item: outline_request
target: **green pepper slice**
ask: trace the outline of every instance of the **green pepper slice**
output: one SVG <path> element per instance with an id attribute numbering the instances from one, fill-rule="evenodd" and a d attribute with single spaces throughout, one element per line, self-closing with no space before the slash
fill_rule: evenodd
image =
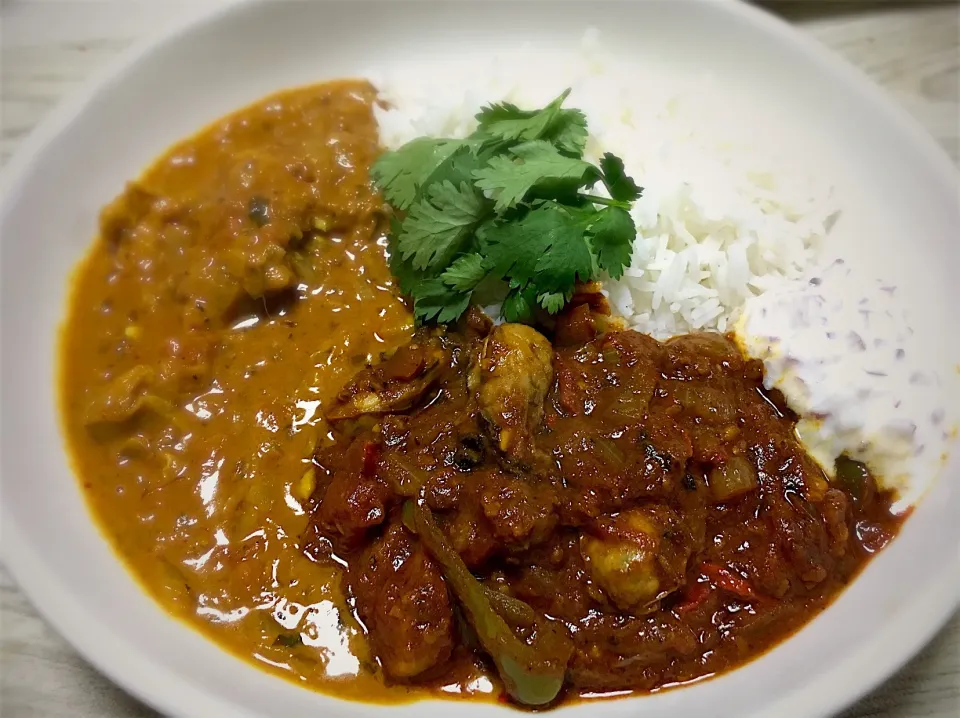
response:
<path id="1" fill-rule="evenodd" d="M 563 686 L 567 667 L 573 652 L 573 644 L 568 632 L 563 626 L 542 616 L 524 602 L 484 586 L 470 572 L 437 525 L 430 509 L 422 504 L 409 500 L 403 506 L 403 524 L 418 535 L 427 550 L 440 565 L 445 578 L 459 601 L 483 648 L 492 657 L 508 693 L 516 702 L 529 706 L 542 706 L 554 700 Z M 530 635 L 529 643 L 518 638 L 510 627 L 508 620 Z"/>

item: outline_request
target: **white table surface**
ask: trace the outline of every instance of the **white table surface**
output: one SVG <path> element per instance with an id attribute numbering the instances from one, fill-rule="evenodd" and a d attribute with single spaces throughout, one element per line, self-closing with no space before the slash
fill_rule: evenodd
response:
<path id="1" fill-rule="evenodd" d="M 87 76 L 135 40 L 203 5 L 221 0 L 0 0 L 0 162 L 5 163 L 19 142 L 61 97 L 81 84 Z M 960 164 L 960 8 L 954 3 L 802 1 L 773 3 L 773 8 L 864 70 L 907 108 Z M 42 717 L 107 718 L 157 715 L 93 670 L 75 651 L 47 626 L 0 565 L 0 714 L 5 718 Z M 844 714 L 842 718 L 960 717 L 960 616 L 955 616 L 937 638 L 899 673 Z"/>

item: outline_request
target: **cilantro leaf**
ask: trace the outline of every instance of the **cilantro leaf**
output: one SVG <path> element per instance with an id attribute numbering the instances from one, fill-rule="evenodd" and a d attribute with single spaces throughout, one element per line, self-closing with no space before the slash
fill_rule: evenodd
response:
<path id="1" fill-rule="evenodd" d="M 535 266 L 536 284 L 541 293 L 565 293 L 573 289 L 577 281 L 588 281 L 592 275 L 593 261 L 589 245 L 584 234 L 583 226 L 567 214 L 569 219 L 563 230 L 555 235 L 551 244 L 538 260 Z"/>
<path id="2" fill-rule="evenodd" d="M 520 140 L 526 133 L 535 136 L 540 127 L 545 127 L 543 111 L 523 111 L 513 103 L 503 102 L 491 104 L 482 108 L 475 118 L 478 122 L 478 127 L 473 136 L 480 138 L 498 138 L 502 140 Z"/>
<path id="3" fill-rule="evenodd" d="M 603 173 L 603 181 L 611 197 L 615 200 L 625 202 L 633 202 L 641 196 L 643 190 L 636 184 L 634 180 L 625 173 L 625 168 L 622 159 L 608 152 L 603 155 L 600 162 L 600 167 Z"/>
<path id="4" fill-rule="evenodd" d="M 599 167 L 582 160 L 588 135 L 583 112 L 561 107 L 569 89 L 541 110 L 526 111 L 506 102 L 485 107 L 477 116 L 478 130 L 465 140 L 420 138 L 379 159 L 372 170 L 373 178 L 394 210 L 388 240 L 389 264 L 401 292 L 411 298 L 417 323 L 456 321 L 473 301 L 503 301 L 501 315 L 508 321 L 533 322 L 541 311 L 556 314 L 569 302 L 577 284 L 603 276 L 620 277 L 631 259 L 636 230 L 628 211 L 642 191 L 626 173 L 621 159 L 605 153 Z M 609 197 L 587 193 L 600 180 L 607 187 Z"/>
<path id="5" fill-rule="evenodd" d="M 547 292 L 539 295 L 537 299 L 541 307 L 551 314 L 556 314 L 561 310 L 569 298 L 568 294 L 557 292 Z"/>
<path id="6" fill-rule="evenodd" d="M 411 141 L 396 150 L 383 153 L 374 163 L 370 174 L 388 202 L 397 209 L 405 209 L 411 205 L 416 197 L 420 187 L 438 166 L 464 144 L 463 140 L 440 139 L 422 137 Z"/>
<path id="7" fill-rule="evenodd" d="M 445 285 L 459 291 L 469 291 L 475 288 L 489 273 L 491 266 L 480 253 L 471 253 L 457 258 L 440 276 Z"/>
<path id="8" fill-rule="evenodd" d="M 410 262 L 403 259 L 401 254 L 395 247 L 397 234 L 391 235 L 390 244 L 389 267 L 397 282 L 397 284 L 402 294 L 413 296 L 422 277 L 412 266 Z"/>
<path id="9" fill-rule="evenodd" d="M 542 109 L 530 111 L 521 110 L 512 103 L 496 103 L 483 108 L 476 116 L 478 124 L 477 136 L 511 141 L 527 141 L 540 138 L 556 119 L 563 101 L 570 94 L 570 89 L 566 89 L 562 94 Z"/>
<path id="10" fill-rule="evenodd" d="M 496 201 L 495 210 L 500 212 L 515 206 L 535 187 L 550 183 L 552 191 L 558 194 L 569 188 L 575 189 L 583 184 L 585 176 L 596 171 L 590 163 L 562 155 L 550 143 L 535 139 L 512 148 L 510 152 L 516 159 L 501 155 L 491 159 L 487 168 L 473 172 L 477 187 L 493 196 Z"/>
<path id="11" fill-rule="evenodd" d="M 587 139 L 586 117 L 579 109 L 561 109 L 561 105 L 570 92 L 569 88 L 541 110 L 525 111 L 510 103 L 497 103 L 484 108 L 476 115 L 479 125 L 473 137 L 486 140 L 507 143 L 505 149 L 511 143 L 543 139 L 551 143 L 563 154 L 579 159 L 582 155 Z"/>
<path id="12" fill-rule="evenodd" d="M 487 211 L 483 197 L 473 188 L 464 182 L 456 186 L 448 180 L 428 187 L 428 198 L 419 200 L 411 209 L 401 226 L 401 231 L 396 243 L 399 250 L 404 259 L 411 259 L 414 269 L 424 270 L 446 266 L 464 247 L 476 226 Z"/>
<path id="13" fill-rule="evenodd" d="M 520 201 L 531 185 L 522 185 L 519 197 L 515 197 L 512 192 L 506 191 L 510 186 L 510 182 L 515 180 L 514 171 L 516 164 L 514 159 L 503 155 L 493 157 L 486 168 L 476 171 L 474 177 L 478 188 L 487 193 L 496 201 L 495 210 L 501 211 Z"/>
<path id="14" fill-rule="evenodd" d="M 508 281 L 512 287 L 525 287 L 536 275 L 538 262 L 554 245 L 561 242 L 571 232 L 582 235 L 582 228 L 573 217 L 554 202 L 547 202 L 515 221 L 497 223 L 487 228 L 481 241 L 481 250 L 493 264 L 495 275 Z"/>
<path id="15" fill-rule="evenodd" d="M 404 261 L 399 253 L 391 251 L 390 258 L 390 268 L 397 280 L 402 293 L 412 298 L 414 317 L 421 322 L 437 321 L 442 323 L 456 320 L 468 307 L 472 291 L 461 292 L 447 286 L 439 279 L 431 277 L 413 268 L 410 262 Z"/>
<path id="16" fill-rule="evenodd" d="M 473 185 L 473 172 L 482 167 L 483 163 L 476 153 L 477 144 L 469 141 L 465 142 L 433 169 L 422 185 L 420 193 L 417 199 L 420 199 L 436 185 L 449 182 L 458 187 L 462 184 Z"/>
<path id="17" fill-rule="evenodd" d="M 418 285 L 414 294 L 414 316 L 422 322 L 434 321 L 441 323 L 448 323 L 456 320 L 469 307 L 471 292 L 459 292 L 449 287 L 438 278 L 432 278 L 421 281 Z"/>
<path id="18" fill-rule="evenodd" d="M 629 213 L 624 209 L 617 207 L 607 207 L 597 213 L 587 229 L 589 243 L 597 259 L 597 266 L 615 279 L 622 277 L 624 267 L 630 264 L 634 242 L 637 235 L 636 227 Z"/>
<path id="19" fill-rule="evenodd" d="M 531 287 L 523 289 L 515 288 L 510 291 L 505 298 L 501 308 L 501 317 L 508 322 L 516 322 L 531 323 L 535 317 L 536 293 Z"/>
<path id="20" fill-rule="evenodd" d="M 591 277 L 594 264 L 589 245 L 584 235 L 584 225 L 577 215 L 571 213 L 555 202 L 546 202 L 519 220 L 497 224 L 488 229 L 481 243 L 481 249 L 492 263 L 495 275 L 506 280 L 511 287 L 522 289 L 534 281 L 540 293 L 570 292 L 578 280 L 585 281 Z"/>
<path id="21" fill-rule="evenodd" d="M 557 116 L 549 126 L 543 138 L 553 144 L 561 153 L 578 158 L 582 156 L 588 136 L 586 118 L 582 111 L 576 109 L 563 109 L 558 112 Z"/>

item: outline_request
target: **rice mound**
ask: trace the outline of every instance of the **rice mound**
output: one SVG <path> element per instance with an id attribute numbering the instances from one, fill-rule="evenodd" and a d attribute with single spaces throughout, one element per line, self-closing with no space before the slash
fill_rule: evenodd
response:
<path id="1" fill-rule="evenodd" d="M 391 76 L 381 73 L 369 73 L 386 106 L 375 109 L 384 146 L 393 149 L 421 135 L 464 137 L 476 127 L 474 116 L 486 103 L 510 101 L 524 108 L 541 107 L 567 87 L 573 88 L 564 106 L 580 108 L 586 115 L 590 131 L 585 157 L 595 162 L 607 150 L 623 158 L 627 171 L 645 190 L 631 212 L 638 231 L 631 264 L 621 279 L 603 281 L 612 305 L 631 327 L 660 338 L 697 330 L 730 331 L 745 301 L 785 278 L 797 277 L 813 263 L 834 214 L 831 189 L 806 170 L 799 158 L 785 156 L 782 139 L 765 142 L 764 132 L 754 124 L 749 127 L 730 109 L 731 101 L 709 78 L 648 77 L 613 62 L 600 47 L 598 32 L 587 31 L 579 51 L 553 57 L 529 48 L 491 58 L 488 68 L 476 68 L 467 75 L 458 68 L 431 68 L 429 72 Z"/>

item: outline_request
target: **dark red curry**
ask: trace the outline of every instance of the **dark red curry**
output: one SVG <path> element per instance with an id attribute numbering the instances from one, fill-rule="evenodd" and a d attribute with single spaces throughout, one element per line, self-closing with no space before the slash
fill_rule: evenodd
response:
<path id="1" fill-rule="evenodd" d="M 585 303 L 561 316 L 553 331 L 554 345 L 541 333 L 522 325 L 493 326 L 478 311 L 454 331 L 420 332 L 411 344 L 353 378 L 327 413 L 335 428 L 316 453 L 318 483 L 307 550 L 320 562 L 335 560 L 348 565 L 348 588 L 385 674 L 390 680 L 445 680 L 466 665 L 484 666 L 497 652 L 470 631 L 478 619 L 458 608 L 467 599 L 445 580 L 451 570 L 400 510 L 404 501 L 414 502 L 484 588 L 521 601 L 562 636 L 556 659 L 563 663 L 567 696 L 618 691 L 646 691 L 724 671 L 764 651 L 818 612 L 891 537 L 899 525 L 869 474 L 851 462 L 841 468 L 846 487 L 832 487 L 794 435 L 794 421 L 778 394 L 763 391 L 761 363 L 745 360 L 731 338 L 710 334 L 680 336 L 662 344 L 635 331 L 601 330 L 605 320 Z"/>

